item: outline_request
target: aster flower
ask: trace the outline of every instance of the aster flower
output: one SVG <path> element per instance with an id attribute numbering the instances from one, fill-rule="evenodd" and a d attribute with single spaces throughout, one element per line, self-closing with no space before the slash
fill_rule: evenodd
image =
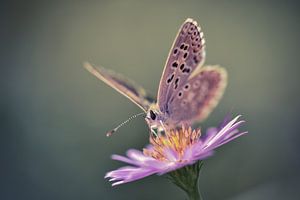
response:
<path id="1" fill-rule="evenodd" d="M 191 169 L 201 168 L 202 163 L 197 162 L 213 155 L 214 149 L 246 133 L 247 132 L 239 132 L 238 129 L 244 121 L 238 120 L 240 116 L 238 116 L 230 121 L 226 119 L 219 128 L 209 128 L 204 136 L 201 136 L 200 128 L 193 131 L 191 127 L 187 128 L 183 126 L 181 129 L 168 131 L 163 135 L 156 136 L 152 135 L 150 137 L 150 144 L 143 151 L 132 149 L 128 150 L 126 154 L 128 156 L 113 155 L 112 159 L 124 162 L 130 165 L 107 173 L 105 178 L 110 178 L 109 181 L 113 181 L 113 186 L 130 182 L 144 178 L 153 174 L 161 175 L 169 173 L 174 182 L 176 176 L 172 176 L 172 171 L 182 168 L 191 165 L 195 164 Z M 200 170 L 196 170 L 197 177 Z"/>

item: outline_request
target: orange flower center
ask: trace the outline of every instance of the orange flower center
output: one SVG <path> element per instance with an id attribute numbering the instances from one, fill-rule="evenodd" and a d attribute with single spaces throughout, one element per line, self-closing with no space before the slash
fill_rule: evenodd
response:
<path id="1" fill-rule="evenodd" d="M 143 152 L 145 155 L 150 156 L 158 160 L 164 161 L 168 160 L 165 155 L 164 151 L 166 150 L 164 149 L 171 149 L 175 152 L 176 152 L 179 158 L 179 159 L 183 156 L 185 149 L 189 147 L 199 140 L 198 139 L 201 135 L 200 129 L 192 130 L 192 128 L 190 127 L 186 129 L 187 128 L 183 127 L 181 129 L 175 130 L 166 131 L 164 135 L 155 136 L 153 135 L 150 136 L 150 143 L 152 144 L 153 148 L 149 149 L 144 149 Z"/>

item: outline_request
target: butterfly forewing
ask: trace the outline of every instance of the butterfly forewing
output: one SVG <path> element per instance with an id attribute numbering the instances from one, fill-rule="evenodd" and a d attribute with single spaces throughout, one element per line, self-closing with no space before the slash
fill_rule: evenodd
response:
<path id="1" fill-rule="evenodd" d="M 164 113 L 168 113 L 168 107 L 170 98 L 178 89 L 182 87 L 196 67 L 200 66 L 204 63 L 205 57 L 205 42 L 201 28 L 197 24 L 197 22 L 191 19 L 187 19 L 180 28 L 173 45 L 170 51 L 160 82 L 158 94 L 158 103 L 160 110 Z"/>
<path id="2" fill-rule="evenodd" d="M 200 121 L 206 118 L 208 115 L 217 104 L 222 96 L 227 83 L 227 75 L 226 71 L 222 68 L 217 66 L 205 66 L 196 74 L 192 77 L 175 93 L 174 93 L 169 102 L 169 115 L 171 123 L 178 123 L 180 122 L 184 123 L 191 124 L 196 121 Z"/>
<path id="3" fill-rule="evenodd" d="M 135 103 L 151 116 L 145 118 L 151 130 L 154 126 L 158 128 L 164 123 L 164 127 L 172 128 L 184 124 L 191 124 L 197 121 L 201 121 L 206 118 L 219 101 L 223 93 L 227 83 L 227 73 L 223 68 L 216 66 L 210 66 L 202 67 L 205 60 L 205 42 L 201 28 L 197 24 L 197 22 L 191 19 L 187 19 L 182 25 L 178 32 L 168 56 L 160 82 L 158 92 L 157 105 L 150 96 L 146 94 L 145 90 L 131 81 L 115 73 L 103 68 L 96 68 L 87 63 L 85 65 L 88 71 L 124 95 Z"/>
<path id="4" fill-rule="evenodd" d="M 84 67 L 91 73 L 96 76 L 96 77 L 115 89 L 122 94 L 128 98 L 136 104 L 146 112 L 150 106 L 154 101 L 154 100 L 151 96 L 147 95 L 147 94 L 143 88 L 127 78 L 110 70 L 105 69 L 101 67 L 95 67 L 88 63 L 84 63 Z"/>

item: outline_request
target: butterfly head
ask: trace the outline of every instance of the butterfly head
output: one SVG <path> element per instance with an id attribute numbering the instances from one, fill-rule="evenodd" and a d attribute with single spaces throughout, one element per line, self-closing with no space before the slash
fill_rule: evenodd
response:
<path id="1" fill-rule="evenodd" d="M 150 129 L 163 129 L 164 123 L 166 121 L 166 117 L 164 115 L 159 109 L 157 105 L 152 105 L 147 112 L 146 118 L 145 119 Z"/>

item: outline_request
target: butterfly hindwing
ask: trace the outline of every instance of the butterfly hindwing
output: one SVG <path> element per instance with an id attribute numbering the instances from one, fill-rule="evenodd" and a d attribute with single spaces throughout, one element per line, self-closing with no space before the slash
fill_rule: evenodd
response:
<path id="1" fill-rule="evenodd" d="M 153 98 L 149 96 L 143 88 L 132 81 L 110 70 L 105 69 L 101 67 L 95 67 L 93 66 L 89 63 L 84 63 L 84 67 L 91 73 L 96 76 L 96 77 L 115 89 L 122 94 L 128 98 L 136 104 L 146 112 L 151 104 L 154 100 Z"/>
<path id="2" fill-rule="evenodd" d="M 183 85 L 171 98 L 168 106 L 169 108 L 169 114 L 170 120 L 174 123 L 182 122 L 183 123 L 191 124 L 197 121 L 201 121 L 205 119 L 212 110 L 217 104 L 222 96 L 225 88 L 227 84 L 227 75 L 226 70 L 218 66 L 206 66 L 202 68 Z"/>
<path id="3" fill-rule="evenodd" d="M 187 19 L 182 25 L 177 35 L 173 45 L 170 51 L 160 82 L 158 94 L 158 99 L 157 99 L 160 110 L 164 113 L 168 112 L 168 102 L 170 98 L 187 80 L 191 74 L 197 66 L 201 66 L 204 62 L 205 58 L 205 41 L 200 26 L 197 25 L 197 22 L 191 19 Z"/>

